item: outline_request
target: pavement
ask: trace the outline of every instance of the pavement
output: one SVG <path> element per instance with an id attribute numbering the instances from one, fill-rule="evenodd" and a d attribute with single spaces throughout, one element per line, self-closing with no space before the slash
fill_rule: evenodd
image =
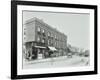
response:
<path id="1" fill-rule="evenodd" d="M 61 60 L 68 59 L 67 56 L 62 56 L 60 57 L 55 57 L 42 59 L 30 60 L 31 61 L 25 60 L 24 59 L 24 63 L 27 64 L 29 64 L 40 63 L 47 62 L 51 62 L 52 60 L 55 61 L 59 60 L 57 61 Z"/>

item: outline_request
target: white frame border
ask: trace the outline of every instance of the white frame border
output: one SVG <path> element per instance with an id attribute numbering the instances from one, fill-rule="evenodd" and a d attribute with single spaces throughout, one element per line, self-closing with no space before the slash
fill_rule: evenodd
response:
<path id="1" fill-rule="evenodd" d="M 29 6 L 21 5 L 17 5 L 17 35 L 18 33 L 17 38 L 17 75 L 21 75 L 32 74 L 39 74 L 54 73 L 69 72 L 74 72 L 89 71 L 94 71 L 94 10 L 92 9 L 88 9 L 72 8 L 68 8 L 54 7 L 38 6 Z M 48 68 L 44 69 L 43 68 L 41 69 L 22 69 L 22 10 L 28 10 L 47 11 L 62 12 L 69 12 L 84 13 L 89 13 L 90 15 L 90 54 L 91 52 L 90 57 L 90 66 L 85 66 L 83 67 L 84 66 L 79 67 L 75 68 L 77 67 L 71 67 L 63 68 L 65 67 L 61 68 L 50 68 L 46 69 Z"/>

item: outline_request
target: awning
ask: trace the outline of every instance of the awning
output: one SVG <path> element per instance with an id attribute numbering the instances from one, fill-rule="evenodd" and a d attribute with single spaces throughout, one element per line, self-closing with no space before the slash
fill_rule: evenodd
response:
<path id="1" fill-rule="evenodd" d="M 39 46 L 35 46 L 33 47 L 39 48 L 43 48 L 43 49 L 47 47 Z"/>
<path id="2" fill-rule="evenodd" d="M 53 51 L 57 51 L 58 50 L 54 47 L 52 47 L 48 46 L 49 49 Z"/>

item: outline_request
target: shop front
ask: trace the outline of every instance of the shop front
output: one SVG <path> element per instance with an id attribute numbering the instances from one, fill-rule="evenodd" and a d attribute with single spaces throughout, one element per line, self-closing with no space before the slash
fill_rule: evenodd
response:
<path id="1" fill-rule="evenodd" d="M 49 46 L 47 47 L 48 51 L 50 57 L 56 57 L 57 55 L 57 49 L 54 47 Z"/>
<path id="2" fill-rule="evenodd" d="M 40 46 L 33 46 L 36 48 L 37 54 L 37 59 L 41 59 L 45 58 L 44 53 L 45 55 L 46 47 Z"/>
<path id="3" fill-rule="evenodd" d="M 26 54 L 25 52 L 26 57 L 24 57 L 28 60 L 32 60 L 43 59 L 52 57 L 56 57 L 58 55 L 57 50 L 55 47 L 47 46 L 40 46 L 35 43 L 28 43 L 25 45 L 26 49 L 25 50 Z"/>

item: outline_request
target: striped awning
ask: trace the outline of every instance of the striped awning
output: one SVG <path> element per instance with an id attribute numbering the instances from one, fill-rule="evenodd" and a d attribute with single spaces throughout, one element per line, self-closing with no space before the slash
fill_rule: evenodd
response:
<path id="1" fill-rule="evenodd" d="M 48 46 L 49 49 L 53 51 L 57 51 L 58 50 L 54 47 Z"/>
<path id="2" fill-rule="evenodd" d="M 35 46 L 33 47 L 39 48 L 43 48 L 43 49 L 47 47 L 39 46 Z"/>

